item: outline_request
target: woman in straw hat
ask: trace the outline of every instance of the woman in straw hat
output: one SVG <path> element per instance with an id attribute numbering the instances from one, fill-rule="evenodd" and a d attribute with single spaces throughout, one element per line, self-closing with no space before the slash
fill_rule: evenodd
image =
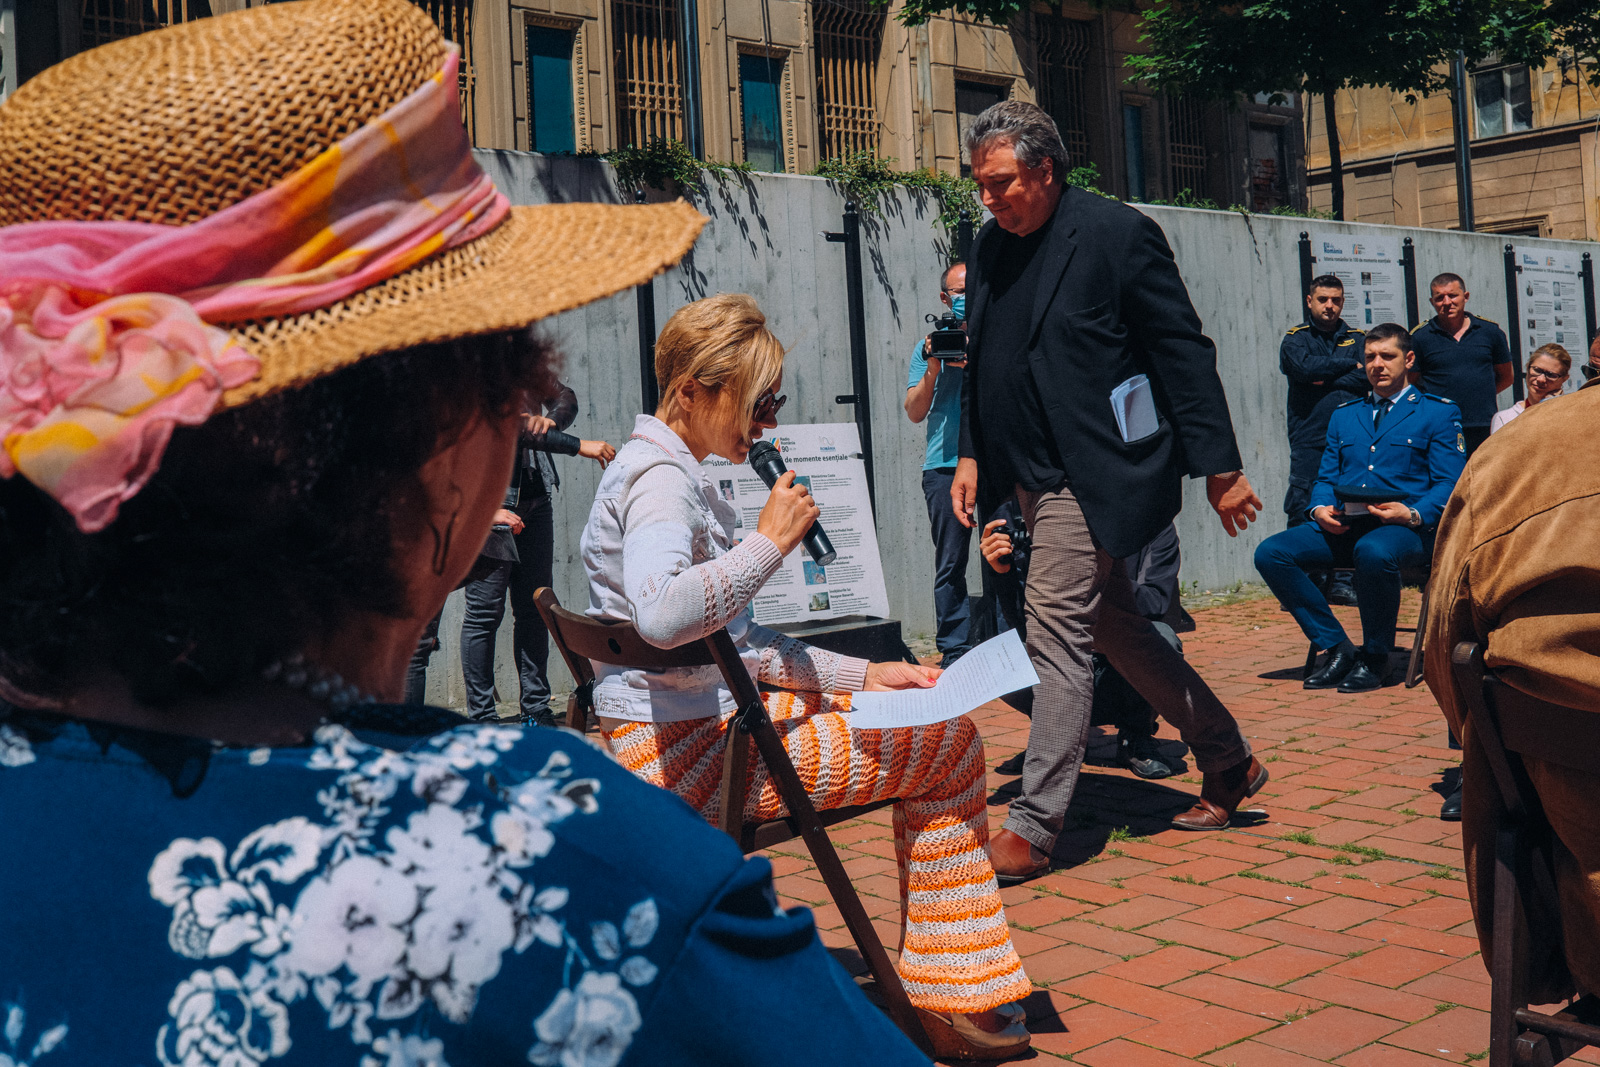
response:
<path id="1" fill-rule="evenodd" d="M 40 74 L 0 107 L 0 668 L 0 1062 L 38 1064 L 329 1065 L 702 1063 L 924 1062 L 823 953 L 807 913 L 773 914 L 769 871 L 660 790 L 648 788 L 569 734 L 469 724 L 430 709 L 390 706 L 422 629 L 477 556 L 508 481 L 522 395 L 547 396 L 553 379 L 530 323 L 645 280 L 686 252 L 704 221 L 686 205 L 512 208 L 472 161 L 455 97 L 458 52 L 405 0 L 316 0 L 211 18 L 106 46 Z M 787 1010 L 732 1013 L 704 1026 L 704 1005 L 765 994 Z"/>
<path id="2" fill-rule="evenodd" d="M 1032 989 L 1011 941 L 987 845 L 983 742 L 966 716 L 928 726 L 880 730 L 853 730 L 848 713 L 851 691 L 926 687 L 939 671 L 903 663 L 871 663 L 814 648 L 753 623 L 748 612 L 753 600 L 818 517 L 818 506 L 790 471 L 775 484 L 754 528 L 736 541 L 736 513 L 700 466 L 709 454 L 742 464 L 756 439 L 777 425 L 784 351 L 750 296 L 722 295 L 688 304 L 671 317 L 656 342 L 656 371 L 663 399 L 655 416 L 642 415 L 601 481 L 581 545 L 590 580 L 590 615 L 632 622 L 647 642 L 670 649 L 726 626 L 754 677 L 787 690 L 769 697 L 768 709 L 806 787 L 820 809 L 898 798 L 894 820 L 904 932 L 898 969 L 940 1055 L 990 1059 L 1020 1055 L 1030 1043 L 1019 1003 Z M 604 733 L 623 765 L 680 795 L 713 822 L 719 816 L 719 773 L 735 702 L 715 668 L 647 672 L 596 664 L 595 707 Z M 785 813 L 763 762 L 752 757 L 746 815 L 761 820 Z"/>

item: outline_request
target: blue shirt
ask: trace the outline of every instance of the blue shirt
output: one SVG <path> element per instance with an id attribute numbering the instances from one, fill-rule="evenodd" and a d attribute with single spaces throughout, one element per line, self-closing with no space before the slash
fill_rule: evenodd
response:
<path id="1" fill-rule="evenodd" d="M 957 466 L 960 428 L 961 378 L 964 370 L 947 366 L 942 368 L 935 382 L 934 396 L 925 421 L 927 442 L 923 470 L 950 468 Z M 924 354 L 925 340 L 918 340 L 913 353 L 907 385 L 908 390 L 921 381 L 928 369 L 928 362 Z"/>
<path id="2" fill-rule="evenodd" d="M 1488 427 L 1497 409 L 1493 366 L 1510 363 L 1512 358 L 1505 334 L 1494 322 L 1469 314 L 1468 328 L 1459 341 L 1439 326 L 1437 316 L 1414 329 L 1415 369 L 1419 374 L 1422 392 L 1453 401 L 1458 405 L 1464 427 Z"/>
<path id="3" fill-rule="evenodd" d="M 734 843 L 671 794 L 638 780 L 574 735 L 552 729 L 460 724 L 459 718 L 425 708 L 358 708 L 319 728 L 310 746 L 249 749 L 15 710 L 0 702 L 0 1060 L 42 1067 L 113 1064 L 201 1067 L 347 1067 L 758 1063 L 927 1064 L 820 946 L 809 911 L 776 909 L 768 861 L 743 859 Z"/>

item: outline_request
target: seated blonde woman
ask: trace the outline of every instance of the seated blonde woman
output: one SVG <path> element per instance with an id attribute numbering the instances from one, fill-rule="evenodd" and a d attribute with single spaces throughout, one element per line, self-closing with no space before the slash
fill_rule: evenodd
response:
<path id="1" fill-rule="evenodd" d="M 1527 394 L 1525 399 L 1495 414 L 1489 426 L 1492 435 L 1533 406 L 1561 393 L 1568 379 L 1572 357 L 1562 345 L 1551 343 L 1540 347 L 1530 356 L 1526 369 Z"/>
<path id="2" fill-rule="evenodd" d="M 819 514 L 816 504 L 790 472 L 777 482 L 750 536 L 736 540 L 734 506 L 723 500 L 699 464 L 711 453 L 740 464 L 763 431 L 777 426 L 784 351 L 752 297 L 723 294 L 688 305 L 672 316 L 658 338 L 656 364 L 663 400 L 655 416 L 642 415 L 600 484 L 581 545 L 589 580 L 591 616 L 631 622 L 651 644 L 670 649 L 726 626 L 753 677 L 786 690 L 767 697 L 771 717 L 816 805 L 823 810 L 897 797 L 894 822 L 903 898 L 903 941 L 899 969 L 913 1004 L 936 1016 L 930 1026 L 937 1042 L 959 1041 L 964 1056 L 996 1058 L 1025 1050 L 1029 1041 L 1018 1002 L 1031 988 L 1011 941 L 987 848 L 982 738 L 966 716 L 927 727 L 858 731 L 850 726 L 850 692 L 929 686 L 938 670 L 901 663 L 870 663 L 811 647 L 753 623 L 747 609 Z M 735 703 L 714 667 L 651 673 L 596 664 L 595 703 L 602 731 L 625 766 L 716 819 L 726 727 Z M 785 814 L 765 768 L 753 753 L 745 814 L 754 820 Z"/>

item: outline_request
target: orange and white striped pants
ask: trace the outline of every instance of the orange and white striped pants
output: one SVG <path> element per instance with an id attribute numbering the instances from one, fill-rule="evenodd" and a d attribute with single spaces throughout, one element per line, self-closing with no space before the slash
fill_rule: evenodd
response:
<path id="1" fill-rule="evenodd" d="M 894 797 L 893 826 L 900 881 L 903 933 L 899 970 L 913 1004 L 932 1011 L 974 1013 L 1023 999 L 1032 989 L 1010 937 L 996 881 L 986 852 L 985 769 L 982 740 L 967 717 L 927 726 L 881 730 L 850 730 L 848 694 L 764 693 L 770 717 L 816 807 L 827 810 Z M 606 735 L 621 764 L 643 779 L 673 791 L 713 822 L 718 818 L 720 778 L 727 722 L 712 718 L 670 723 L 626 723 Z M 788 814 L 751 740 L 746 818 L 761 821 Z"/>

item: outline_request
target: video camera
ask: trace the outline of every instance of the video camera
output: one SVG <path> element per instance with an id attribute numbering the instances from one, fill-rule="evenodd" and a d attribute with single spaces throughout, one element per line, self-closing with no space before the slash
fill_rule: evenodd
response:
<path id="1" fill-rule="evenodd" d="M 1020 570 L 1026 568 L 1031 550 L 1031 538 L 1021 518 L 1011 518 L 1004 525 L 998 528 L 998 532 L 1005 534 L 1011 541 L 1010 565 Z"/>
<path id="2" fill-rule="evenodd" d="M 934 329 L 929 335 L 926 358 L 953 361 L 960 361 L 967 358 L 967 333 L 962 327 L 962 320 L 949 313 L 940 316 L 928 315 L 924 320 L 934 324 Z"/>

